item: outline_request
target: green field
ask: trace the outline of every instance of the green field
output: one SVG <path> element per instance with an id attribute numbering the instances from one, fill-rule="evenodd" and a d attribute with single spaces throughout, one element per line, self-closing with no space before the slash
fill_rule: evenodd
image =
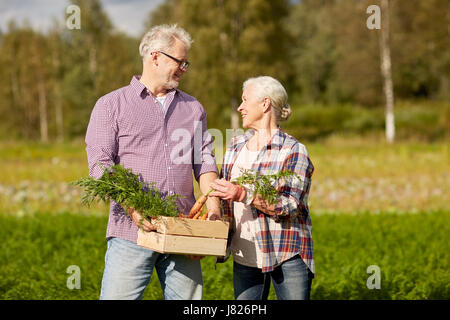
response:
<path id="1" fill-rule="evenodd" d="M 313 216 L 317 275 L 313 283 L 311 299 L 450 299 L 449 244 L 448 237 L 450 212 L 436 212 L 431 214 L 393 214 L 327 215 Z M 0 299 L 98 299 L 106 249 L 104 237 L 107 219 L 103 217 L 80 215 L 69 213 L 55 214 L 42 213 L 24 217 L 0 216 L 0 240 L 2 244 L 0 255 Z M 228 261 L 214 269 L 215 258 L 207 257 L 202 260 L 204 280 L 204 298 L 212 300 L 233 299 L 232 272 L 232 262 Z M 69 289 L 66 282 L 71 274 L 66 269 L 72 265 L 79 266 L 81 273 L 81 289 Z M 366 282 L 372 273 L 367 273 L 367 267 L 377 265 L 381 270 L 380 289 L 368 289 Z M 156 273 L 145 293 L 144 299 L 163 299 Z M 276 298 L 272 290 L 269 299 Z"/>
<path id="2" fill-rule="evenodd" d="M 311 299 L 450 299 L 450 261 L 449 257 L 450 207 L 448 201 L 450 173 L 449 149 L 446 143 L 425 144 L 404 142 L 389 146 L 372 139 L 352 139 L 335 137 L 326 141 L 307 145 L 312 160 L 316 167 L 310 198 L 317 275 L 312 288 Z M 83 143 L 55 146 L 21 143 L 0 143 L 0 163 L 3 167 L 0 177 L 0 299 L 98 299 L 104 263 L 107 205 L 99 204 L 89 208 L 80 206 L 80 191 L 67 185 L 69 182 L 88 174 Z M 207 257 L 202 260 L 205 299 L 233 299 L 232 274 L 232 261 L 220 264 L 214 269 L 214 257 Z M 67 268 L 74 265 L 81 269 L 81 289 L 69 289 Z M 367 273 L 367 267 L 376 265 L 381 271 L 380 289 L 369 289 L 366 282 L 373 273 Z M 151 282 L 144 295 L 144 299 L 162 299 L 162 294 L 155 272 Z M 276 299 L 272 290 L 269 299 Z"/>

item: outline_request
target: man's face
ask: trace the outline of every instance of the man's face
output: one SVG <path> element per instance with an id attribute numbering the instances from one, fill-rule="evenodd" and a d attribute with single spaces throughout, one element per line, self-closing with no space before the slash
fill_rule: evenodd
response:
<path id="1" fill-rule="evenodd" d="M 182 75 L 187 71 L 185 70 L 181 70 L 178 62 L 167 56 L 159 52 L 158 57 L 160 69 L 160 79 L 163 83 L 166 90 L 170 90 L 174 88 L 177 88 Z M 179 60 L 186 61 L 187 59 L 187 50 L 185 45 L 180 41 L 177 38 L 174 44 L 169 50 L 163 52 Z"/>

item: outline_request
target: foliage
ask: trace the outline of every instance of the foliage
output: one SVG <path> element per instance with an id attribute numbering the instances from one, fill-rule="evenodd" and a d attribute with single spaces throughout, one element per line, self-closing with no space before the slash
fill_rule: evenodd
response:
<path id="1" fill-rule="evenodd" d="M 348 104 L 325 105 L 321 104 L 303 104 L 292 106 L 293 112 L 291 118 L 281 126 L 290 134 L 303 141 L 312 141 L 325 138 L 334 134 L 344 134 L 350 136 L 362 136 L 375 133 L 382 133 L 385 126 L 385 115 L 383 110 L 376 108 L 370 109 Z M 449 138 L 450 126 L 450 103 L 446 102 L 415 100 L 417 101 L 398 101 L 394 113 L 395 117 L 398 140 L 415 139 L 429 141 L 444 140 Z"/>
<path id="2" fill-rule="evenodd" d="M 63 23 L 57 20 L 48 34 L 42 34 L 29 27 L 20 27 L 13 22 L 9 26 L 8 32 L 0 36 L 0 87 L 0 114 L 10 121 L 4 121 L 0 130 L 0 134 L 9 137 L 44 141 L 44 135 L 49 136 L 50 140 L 69 140 L 75 137 L 84 136 L 91 111 L 97 99 L 109 92 L 127 84 L 133 74 L 138 74 L 141 66 L 138 50 L 138 40 L 119 33 L 114 33 L 111 22 L 104 11 L 99 0 L 73 0 L 72 3 L 80 6 L 82 18 L 82 30 L 67 30 Z"/>
<path id="3" fill-rule="evenodd" d="M 312 299 L 449 299 L 449 239 L 450 214 L 447 197 L 450 180 L 449 146 L 447 142 L 429 143 L 410 141 L 387 145 L 380 136 L 333 136 L 317 143 L 305 143 L 315 168 L 309 197 L 317 275 L 312 284 Z M 8 141 L 0 143 L 0 212 L 0 266 L 0 299 L 98 299 L 100 290 L 106 247 L 105 239 L 108 207 L 100 206 L 87 211 L 80 205 L 81 195 L 76 187 L 68 188 L 68 182 L 86 174 L 87 165 L 83 141 L 59 145 Z M 207 257 L 202 260 L 205 299 L 233 299 L 232 276 L 232 259 L 216 266 L 214 257 Z M 72 264 L 81 268 L 81 289 L 69 290 L 66 285 L 69 275 L 66 270 Z M 366 268 L 371 265 L 379 265 L 381 272 L 381 289 L 367 289 L 366 282 L 370 275 Z M 144 295 L 144 299 L 163 299 L 156 271 Z M 269 298 L 276 299 L 272 289 Z M 420 107 L 434 109 L 424 104 Z"/>
<path id="4" fill-rule="evenodd" d="M 312 216 L 316 276 L 312 284 L 311 298 L 315 300 L 330 299 L 382 299 L 405 300 L 439 299 L 446 300 L 450 299 L 449 245 L 448 240 L 450 212 L 441 211 L 432 213 L 406 214 L 371 214 L 353 215 L 349 214 Z M 37 213 L 26 218 L 0 215 L 0 261 L 5 261 L 0 266 L 0 299 L 55 300 L 65 299 L 86 300 L 97 300 L 99 296 L 106 248 L 105 237 L 107 217 L 66 213 Z M 207 257 L 201 260 L 202 266 L 204 299 L 213 300 L 234 299 L 232 279 L 232 259 L 216 266 L 214 257 Z M 72 265 L 80 266 L 82 288 L 70 290 L 66 285 L 70 274 L 65 270 Z M 371 264 L 381 267 L 381 289 L 368 289 L 366 283 L 371 274 L 366 271 Z M 155 271 L 143 299 L 163 299 L 162 292 Z M 277 299 L 272 288 L 268 299 Z"/>
<path id="5" fill-rule="evenodd" d="M 279 185 L 283 183 L 282 179 L 288 179 L 293 176 L 300 179 L 294 172 L 290 171 L 281 171 L 274 174 L 260 174 L 251 170 L 246 169 L 241 171 L 241 175 L 230 182 L 242 185 L 252 185 L 255 189 L 255 195 L 257 194 L 261 196 L 262 199 L 266 200 L 269 204 L 273 204 L 277 203 L 279 193 L 277 189 L 274 185 L 278 184 Z"/>
<path id="6" fill-rule="evenodd" d="M 291 106 L 323 105 L 324 107 L 353 106 L 358 109 L 353 118 L 342 127 L 346 130 L 353 128 L 358 132 L 381 127 L 385 120 L 381 118 L 383 100 L 378 41 L 379 31 L 366 28 L 367 7 L 380 1 L 333 1 L 305 0 L 301 1 L 229 0 L 167 0 L 149 14 L 145 25 L 147 29 L 156 24 L 175 23 L 187 29 L 195 40 L 188 56 L 193 65 L 180 82 L 180 88 L 197 98 L 206 108 L 209 128 L 230 129 L 230 120 L 240 102 L 242 82 L 249 77 L 265 74 L 278 78 L 287 89 Z M 1 137 L 15 139 L 62 141 L 84 136 L 91 111 L 97 99 L 109 92 L 129 84 L 132 75 L 141 74 L 142 64 L 138 51 L 139 39 L 114 31 L 114 26 L 102 7 L 100 0 L 71 0 L 81 8 L 82 30 L 68 30 L 65 26 L 62 14 L 48 33 L 44 34 L 11 21 L 6 32 L 0 34 L 0 111 L 3 120 L 0 130 Z M 444 26 L 448 24 L 444 0 L 414 1 L 392 1 L 390 10 L 392 71 L 396 106 L 398 101 L 419 99 L 439 103 L 448 101 L 450 96 L 448 33 Z M 448 128 L 440 126 L 434 131 L 435 115 L 426 127 L 414 125 L 417 130 L 435 138 L 443 137 Z M 305 133 L 303 137 L 320 137 L 336 130 L 330 127 L 315 132 Z M 409 120 L 399 116 L 399 138 L 410 135 L 402 132 Z M 372 120 L 367 108 L 376 108 L 377 116 Z M 418 112 L 413 122 L 420 121 Z M 299 127 L 300 123 L 293 122 L 292 127 Z M 336 116 L 335 110 L 329 111 Z"/>
<path id="7" fill-rule="evenodd" d="M 146 23 L 147 27 L 163 23 L 175 23 L 189 31 L 195 41 L 189 53 L 192 66 L 180 84 L 180 88 L 195 96 L 207 110 L 208 122 L 210 127 L 222 128 L 229 127 L 232 112 L 236 110 L 240 102 L 242 93 L 242 84 L 247 78 L 264 74 L 275 77 L 288 84 L 287 77 L 290 69 L 288 55 L 289 34 L 285 30 L 282 22 L 289 12 L 289 1 L 266 1 L 256 0 L 246 1 L 234 0 L 220 1 L 200 0 L 196 1 L 184 0 L 165 1 L 160 7 L 150 14 Z"/>
<path id="8" fill-rule="evenodd" d="M 365 10 L 371 5 L 380 5 L 380 1 L 329 1 L 303 0 L 294 5 L 286 21 L 294 39 L 290 51 L 294 62 L 296 90 L 291 94 L 297 102 L 318 102 L 324 104 L 349 103 L 371 107 L 375 107 L 383 103 L 379 50 L 379 30 L 369 30 L 366 26 L 366 20 L 369 16 Z M 450 89 L 448 74 L 450 59 L 448 51 L 448 32 L 441 26 L 448 24 L 445 10 L 439 9 L 447 6 L 446 0 L 415 1 L 390 1 L 390 17 L 381 14 L 381 28 L 386 18 L 390 20 L 391 37 L 390 42 L 392 61 L 392 70 L 395 97 L 401 99 L 430 98 L 449 99 Z"/>
<path id="9" fill-rule="evenodd" d="M 175 200 L 180 197 L 177 195 L 168 195 L 164 197 L 163 195 L 153 182 L 149 183 L 143 182 L 138 175 L 134 174 L 131 169 L 125 168 L 119 164 L 104 169 L 102 176 L 97 179 L 92 177 L 82 178 L 72 183 L 85 189 L 82 199 L 82 204 L 89 205 L 95 200 L 101 200 L 105 202 L 112 200 L 124 207 L 127 214 L 130 207 L 141 213 L 143 219 L 150 219 L 150 217 L 165 216 L 176 216 L 179 214 Z"/>

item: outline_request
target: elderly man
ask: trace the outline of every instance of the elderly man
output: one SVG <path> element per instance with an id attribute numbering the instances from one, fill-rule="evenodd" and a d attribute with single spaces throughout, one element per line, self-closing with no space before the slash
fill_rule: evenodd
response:
<path id="1" fill-rule="evenodd" d="M 185 196 L 177 201 L 179 209 L 187 214 L 195 201 L 193 190 L 193 173 L 203 194 L 209 190 L 209 184 L 217 178 L 218 171 L 212 149 L 212 138 L 206 130 L 206 113 L 201 104 L 193 97 L 177 89 L 180 79 L 188 68 L 187 54 L 192 42 L 190 35 L 184 30 L 174 25 L 160 25 L 152 28 L 142 39 L 139 48 L 143 61 L 143 69 L 142 76 L 133 76 L 129 85 L 105 95 L 98 100 L 92 112 L 86 135 L 86 146 L 90 176 L 99 177 L 103 172 L 101 168 L 120 163 L 142 177 L 147 182 L 154 182 L 164 195 L 177 194 Z M 113 202 L 110 207 L 109 220 L 106 233 L 107 247 L 100 299 L 140 299 L 150 280 L 154 267 L 157 272 L 165 299 L 202 299 L 202 277 L 199 257 L 181 255 L 161 254 L 136 245 L 139 226 L 149 232 L 156 228 L 148 221 L 141 222 L 140 212 L 133 211 L 127 216 L 121 206 Z M 214 217 L 220 214 L 219 199 L 211 199 L 205 204 Z M 180 138 L 183 143 L 188 145 L 180 146 Z"/>

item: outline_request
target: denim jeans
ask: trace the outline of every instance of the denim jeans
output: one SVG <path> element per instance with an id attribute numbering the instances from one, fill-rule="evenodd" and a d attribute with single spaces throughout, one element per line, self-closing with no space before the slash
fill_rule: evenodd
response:
<path id="1" fill-rule="evenodd" d="M 282 300 L 309 300 L 311 285 L 313 277 L 314 276 L 298 254 L 296 256 L 284 262 L 279 266 L 275 268 L 272 272 L 264 273 L 258 268 L 246 266 L 233 262 L 233 274 L 234 292 L 236 300 L 266 300 L 269 293 L 271 279 L 273 284 L 277 299 Z"/>
<path id="2" fill-rule="evenodd" d="M 149 249 L 139 246 L 133 242 L 119 238 L 110 238 L 107 243 L 107 251 L 105 257 L 105 266 L 100 297 L 101 300 L 132 300 L 141 299 L 144 291 L 150 281 L 153 270 L 155 268 L 166 300 L 200 300 L 202 297 L 202 277 L 200 260 L 193 260 L 183 255 L 160 254 Z"/>

